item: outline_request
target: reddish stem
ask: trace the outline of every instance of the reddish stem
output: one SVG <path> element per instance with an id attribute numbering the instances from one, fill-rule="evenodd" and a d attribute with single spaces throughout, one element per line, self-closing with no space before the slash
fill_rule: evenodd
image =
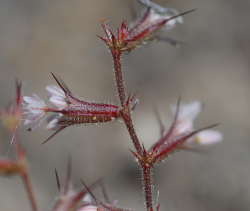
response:
<path id="1" fill-rule="evenodd" d="M 135 129 L 131 118 L 130 116 L 129 120 L 126 120 L 125 123 L 130 136 L 135 147 L 138 154 L 141 155 L 142 155 L 142 148 L 139 142 L 139 140 L 135 131 Z"/>
<path id="2" fill-rule="evenodd" d="M 127 105 L 126 104 L 126 98 L 125 85 L 123 80 L 123 76 L 121 64 L 121 52 L 116 50 L 112 50 L 111 52 L 113 57 L 114 62 L 115 74 L 116 84 L 121 105 L 124 109 Z M 147 209 L 147 211 L 153 211 L 152 204 L 152 195 L 151 174 L 151 167 L 144 166 L 142 165 L 143 176 L 144 184 L 144 190 Z M 143 152 L 142 147 L 137 136 L 133 122 L 130 113 L 129 115 L 123 116 L 122 116 L 130 136 L 138 154 L 143 157 Z"/>
<path id="3" fill-rule="evenodd" d="M 113 57 L 114 62 L 115 74 L 116 84 L 119 97 L 121 104 L 121 105 L 124 109 L 126 106 L 127 98 L 126 100 L 125 84 L 123 78 L 123 76 L 121 64 L 121 52 L 119 51 L 114 50 L 111 52 Z M 135 131 L 135 130 L 130 114 L 128 118 L 123 118 L 125 122 L 126 126 L 131 138 L 134 145 L 138 154 L 142 155 L 142 148 L 140 144 L 139 140 Z"/>
<path id="4" fill-rule="evenodd" d="M 32 186 L 28 171 L 27 164 L 26 155 L 24 151 L 21 146 L 19 137 L 18 136 L 17 131 L 11 135 L 15 136 L 14 137 L 14 142 L 15 152 L 17 157 L 17 161 L 19 164 L 20 171 L 19 175 L 20 175 L 23 181 L 28 197 L 33 211 L 38 211 L 37 205 L 35 199 L 35 197 Z"/>
<path id="5" fill-rule="evenodd" d="M 21 175 L 22 179 L 26 189 L 27 194 L 29 198 L 31 205 L 33 211 L 38 211 L 36 203 L 34 196 L 34 194 L 31 183 L 29 175 L 27 171 L 25 173 L 24 171 Z"/>
<path id="6" fill-rule="evenodd" d="M 144 183 L 144 195 L 145 193 L 146 206 L 148 211 L 152 211 L 153 210 L 152 205 L 152 193 L 151 176 L 151 168 L 144 167 L 142 166 L 143 175 Z"/>
<path id="7" fill-rule="evenodd" d="M 126 100 L 125 84 L 123 80 L 123 74 L 121 64 L 121 52 L 119 51 L 114 50 L 110 53 L 112 53 L 114 64 L 115 73 L 116 83 L 118 93 L 122 108 L 123 106 L 123 109 L 126 105 Z"/>

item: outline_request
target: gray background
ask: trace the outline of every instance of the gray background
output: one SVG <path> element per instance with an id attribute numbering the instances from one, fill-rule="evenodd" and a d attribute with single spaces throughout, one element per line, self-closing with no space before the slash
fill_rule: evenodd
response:
<path id="1" fill-rule="evenodd" d="M 139 90 L 138 95 L 140 102 L 134 113 L 134 118 L 139 137 L 148 148 L 159 136 L 159 128 L 154 113 L 154 107 L 158 108 L 164 123 L 168 127 L 172 118 L 169 108 L 171 104 L 175 103 L 180 93 L 184 102 L 191 102 L 198 99 L 204 103 L 205 107 L 195 124 L 197 129 L 215 123 L 222 123 L 216 128 L 225 135 L 222 143 L 205 148 L 209 150 L 209 156 L 186 152 L 174 154 L 167 162 L 155 167 L 154 180 L 155 192 L 160 191 L 161 210 L 193 210 L 248 211 L 250 206 L 250 167 L 250 118 L 249 114 L 250 98 L 249 58 L 250 50 L 250 24 L 249 20 L 250 0 L 187 0 L 155 1 L 163 5 L 176 8 L 180 13 L 191 9 L 198 8 L 195 12 L 184 16 L 184 25 L 179 24 L 166 34 L 188 44 L 181 48 L 174 48 L 166 43 L 156 42 L 123 56 L 124 74 L 128 92 Z M 126 0 L 70 0 L 45 1 L 23 0 L 0 0 L 0 106 L 4 107 L 15 95 L 14 81 L 15 77 L 26 82 L 25 95 L 35 93 L 50 105 L 46 96 L 45 85 L 56 84 L 49 71 L 51 71 L 62 78 L 75 95 L 91 100 L 117 102 L 116 91 L 114 86 L 111 57 L 103 43 L 95 34 L 104 35 L 99 19 L 104 18 L 113 31 L 126 19 L 131 23 L 131 18 Z M 82 187 L 79 178 L 90 184 L 105 175 L 107 190 L 111 199 L 118 199 L 120 206 L 140 210 L 144 209 L 141 185 L 141 175 L 139 166 L 133 161 L 133 156 L 128 149 L 133 147 L 126 130 L 122 123 L 100 125 L 96 127 L 82 125 L 65 129 L 43 146 L 39 145 L 52 134 L 45 129 L 46 120 L 40 127 L 31 133 L 26 131 L 27 127 L 20 126 L 20 135 L 29 159 L 30 172 L 40 210 L 46 210 L 51 206 L 57 191 L 54 169 L 57 168 L 62 184 L 65 180 L 67 156 L 72 154 L 72 182 L 77 189 Z M 19 210 L 31 210 L 21 180 L 17 177 L 0 178 L 0 211 Z M 11 139 L 4 127 L 0 127 L 0 153 L 4 157 Z M 143 7 L 134 0 L 136 11 L 140 11 Z M 98 197 L 103 198 L 99 187 L 94 192 Z M 9 156 L 13 157 L 13 149 Z"/>

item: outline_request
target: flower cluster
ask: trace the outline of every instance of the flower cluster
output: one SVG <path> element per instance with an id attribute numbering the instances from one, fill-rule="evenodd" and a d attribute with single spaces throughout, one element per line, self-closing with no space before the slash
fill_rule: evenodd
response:
<path id="1" fill-rule="evenodd" d="M 73 96 L 70 91 L 61 84 L 56 77 L 52 74 L 55 79 L 60 87 L 52 86 L 47 86 L 46 88 L 48 92 L 47 94 L 50 99 L 50 101 L 56 108 L 49 108 L 45 105 L 44 101 L 40 99 L 37 95 L 33 94 L 34 98 L 26 96 L 22 97 L 27 104 L 24 108 L 29 111 L 24 113 L 28 115 L 27 116 L 24 125 L 29 125 L 38 120 L 38 123 L 32 128 L 27 129 L 31 131 L 37 128 L 42 122 L 48 112 L 53 112 L 57 114 L 50 117 L 51 120 L 47 126 L 47 129 L 52 130 L 56 130 L 44 143 L 46 142 L 59 132 L 65 128 L 72 125 L 85 124 L 94 123 L 94 124 L 106 122 L 113 122 L 118 119 L 121 115 L 124 116 L 130 114 L 130 110 L 135 107 L 131 104 L 135 96 L 135 95 L 131 98 L 129 97 L 126 104 L 125 108 L 121 109 L 117 106 L 111 104 L 90 102 L 85 100 L 82 100 L 77 97 Z"/>
<path id="2" fill-rule="evenodd" d="M 175 130 L 176 135 L 178 135 L 189 131 L 193 131 L 193 123 L 196 118 L 199 114 L 202 108 L 202 103 L 199 101 L 195 101 L 189 104 L 181 104 L 179 110 L 179 112 L 177 120 L 178 124 Z M 204 145 L 213 144 L 218 142 L 222 140 L 222 134 L 218 131 L 210 129 L 209 130 L 205 130 L 200 132 L 196 134 L 185 142 L 185 144 L 194 143 L 198 143 Z M 175 114 L 177 109 L 177 107 L 172 105 L 171 110 L 173 114 Z"/>
<path id="3" fill-rule="evenodd" d="M 115 51 L 124 52 L 129 52 L 134 49 L 146 43 L 155 39 L 161 38 L 160 32 L 166 30 L 172 29 L 177 22 L 182 23 L 183 21 L 182 16 L 195 10 L 193 10 L 179 14 L 175 9 L 171 8 L 163 8 L 166 14 L 161 14 L 151 6 L 153 2 L 151 2 L 149 7 L 144 11 L 141 17 L 136 20 L 132 23 L 130 28 L 126 28 L 126 20 L 123 21 L 121 28 L 117 33 L 117 37 L 116 38 L 107 25 L 104 19 L 101 19 L 101 24 L 107 37 L 105 38 L 98 36 L 100 38 L 104 41 L 109 48 L 111 52 Z M 172 13 L 174 15 L 169 15 Z"/>
<path id="4" fill-rule="evenodd" d="M 171 126 L 167 132 L 162 125 L 161 132 L 161 137 L 147 152 L 143 146 L 143 155 L 131 151 L 136 157 L 136 161 L 146 168 L 150 168 L 156 164 L 161 162 L 171 154 L 175 151 L 179 149 L 188 149 L 191 147 L 187 144 L 193 143 L 197 143 L 206 145 L 209 144 L 213 144 L 222 141 L 222 135 L 219 131 L 208 129 L 217 125 L 212 125 L 208 127 L 200 129 L 195 131 L 193 128 L 193 120 L 197 117 L 201 110 L 202 105 L 200 101 L 195 101 L 189 104 L 180 104 L 180 100 L 176 106 L 172 106 L 171 109 L 174 115 L 174 120 Z"/>
<path id="5" fill-rule="evenodd" d="M 89 209 L 89 204 L 88 206 L 86 206 L 87 202 L 85 200 L 86 200 L 87 192 L 83 190 L 74 190 L 71 181 L 71 159 L 68 160 L 67 176 L 66 180 L 66 184 L 65 188 L 61 188 L 61 185 L 58 176 L 57 171 L 55 170 L 58 188 L 59 194 L 55 203 L 52 210 L 54 211 L 69 210 L 79 210 L 77 211 L 83 210 L 79 208 L 82 207 L 82 200 L 84 200 L 84 204 L 83 204 L 86 208 L 88 207 Z M 95 208 L 95 210 L 97 210 L 96 207 Z M 94 206 L 90 206 L 93 207 L 95 207 Z M 89 210 L 88 209 L 84 209 L 87 210 Z"/>
<path id="6" fill-rule="evenodd" d="M 52 211 L 66 211 L 70 210 L 81 211 L 129 211 L 125 209 L 122 209 L 116 206 L 117 201 L 111 201 L 109 200 L 105 190 L 102 183 L 102 179 L 99 180 L 98 183 L 96 182 L 91 185 L 92 188 L 95 188 L 98 184 L 98 186 L 101 185 L 105 199 L 104 201 L 101 201 L 96 198 L 91 191 L 89 187 L 88 188 L 82 180 L 81 180 L 86 189 L 82 190 L 74 190 L 72 185 L 71 182 L 71 159 L 69 159 L 68 162 L 66 184 L 64 188 L 61 188 L 61 185 L 58 176 L 57 171 L 55 170 L 58 189 L 59 190 L 59 194 L 54 205 L 53 206 Z M 91 198 L 91 196 L 94 200 L 94 203 Z"/>
<path id="7" fill-rule="evenodd" d="M 45 116 L 48 112 L 53 112 L 57 115 L 53 115 L 50 122 L 47 127 L 48 129 L 57 131 L 44 142 L 44 143 L 50 139 L 60 131 L 69 126 L 73 125 L 91 123 L 95 123 L 108 122 L 115 121 L 119 116 L 119 107 L 111 104 L 97 103 L 89 102 L 78 98 L 74 96 L 65 88 L 62 85 L 54 75 L 52 74 L 55 79 L 60 87 L 60 88 L 53 86 L 49 86 L 46 88 L 48 92 L 48 96 L 50 97 L 50 102 L 57 108 L 48 108 L 42 100 L 34 94 L 35 99 L 26 96 L 22 98 L 28 103 L 25 108 L 29 110 L 27 113 L 28 115 L 26 119 L 24 124 L 27 125 L 33 123 L 34 121 L 41 120 L 34 127 L 29 129 L 30 131 L 35 129 L 43 120 Z"/>

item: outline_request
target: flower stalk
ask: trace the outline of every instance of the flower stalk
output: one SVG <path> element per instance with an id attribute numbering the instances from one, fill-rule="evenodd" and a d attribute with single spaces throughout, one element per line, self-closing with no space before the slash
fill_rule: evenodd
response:
<path id="1" fill-rule="evenodd" d="M 152 202 L 153 204 L 152 199 L 152 187 L 151 168 L 153 167 L 142 167 L 143 177 L 144 183 L 143 181 L 144 188 L 144 192 L 146 204 L 146 207 L 148 211 L 153 211 Z"/>
<path id="2" fill-rule="evenodd" d="M 140 46 L 141 45 L 158 37 L 160 32 L 166 25 L 170 21 L 179 18 L 183 15 L 195 10 L 193 10 L 180 14 L 175 15 L 171 17 L 155 14 L 155 11 L 149 7 L 145 14 L 129 29 L 126 26 L 126 21 L 123 21 L 120 31 L 118 28 L 117 36 L 114 35 L 107 25 L 105 21 L 101 18 L 101 24 L 106 35 L 106 38 L 100 37 L 106 44 L 112 56 L 113 60 L 115 75 L 116 85 L 119 98 L 122 108 L 121 116 L 123 119 L 135 148 L 136 152 L 130 151 L 136 156 L 136 161 L 140 163 L 142 170 L 144 189 L 147 211 L 153 211 L 152 203 L 152 184 L 151 171 L 155 164 L 161 162 L 172 153 L 177 150 L 186 148 L 185 147 L 184 143 L 194 135 L 199 133 L 201 131 L 215 126 L 215 125 L 196 131 L 192 131 L 192 127 L 187 127 L 182 131 L 177 129 L 182 128 L 178 118 L 180 103 L 179 99 L 173 123 L 167 133 L 162 127 L 162 136 L 147 152 L 145 149 L 140 143 L 132 120 L 130 106 L 128 105 L 129 97 L 126 103 L 126 94 L 121 63 L 121 56 L 123 52 L 128 52 Z M 193 124 L 188 121 L 188 125 Z M 156 209 L 157 211 L 159 208 L 159 204 Z M 144 3 L 151 2 L 149 1 L 145 1 Z"/>
<path id="3" fill-rule="evenodd" d="M 12 140 L 10 144 L 14 143 L 14 147 L 16 156 L 16 160 L 11 160 L 6 158 L 4 159 L 0 159 L 0 173 L 1 173 L 7 176 L 15 175 L 19 175 L 22 179 L 33 211 L 38 211 L 32 186 L 28 170 L 28 165 L 27 158 L 26 154 L 21 145 L 17 130 L 19 123 L 22 119 L 23 114 L 22 103 L 22 91 L 23 83 L 16 80 L 16 86 L 17 92 L 16 97 L 12 104 L 10 103 L 6 108 L 1 110 L 0 117 L 6 127 L 12 136 Z"/>

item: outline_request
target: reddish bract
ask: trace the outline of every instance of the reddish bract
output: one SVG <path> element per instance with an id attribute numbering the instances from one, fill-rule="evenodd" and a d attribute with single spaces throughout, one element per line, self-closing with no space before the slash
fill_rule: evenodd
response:
<path id="1" fill-rule="evenodd" d="M 65 96 L 62 96 L 62 93 L 57 90 L 57 93 L 60 93 L 60 96 L 51 96 L 51 92 L 49 94 L 51 102 L 58 108 L 48 108 L 41 99 L 34 95 L 37 99 L 24 96 L 24 99 L 28 104 L 26 108 L 29 110 L 27 120 L 26 118 L 25 124 L 30 124 L 35 121 L 41 119 L 39 123 L 34 127 L 29 129 L 30 131 L 33 130 L 40 124 L 47 113 L 50 112 L 58 113 L 58 115 L 52 117 L 52 119 L 46 128 L 56 130 L 56 132 L 46 140 L 43 144 L 46 142 L 59 132 L 68 126 L 82 124 L 97 123 L 110 122 L 114 121 L 121 116 L 120 112 L 119 107 L 111 104 L 101 103 L 95 103 L 80 99 L 72 95 L 59 81 L 52 73 L 53 76 L 64 93 Z"/>
<path id="2" fill-rule="evenodd" d="M 104 41 L 109 48 L 112 54 L 116 51 L 121 53 L 122 52 L 128 52 L 158 37 L 158 33 L 164 26 L 165 28 L 166 23 L 183 15 L 195 10 L 193 10 L 176 15 L 172 16 L 172 17 L 164 15 L 155 14 L 155 11 L 149 8 L 140 19 L 137 20 L 129 30 L 126 26 L 126 20 L 124 20 L 121 26 L 121 31 L 118 28 L 117 37 L 113 34 L 107 25 L 104 19 L 101 19 L 101 24 L 106 35 L 106 39 L 97 35 L 100 38 Z"/>

